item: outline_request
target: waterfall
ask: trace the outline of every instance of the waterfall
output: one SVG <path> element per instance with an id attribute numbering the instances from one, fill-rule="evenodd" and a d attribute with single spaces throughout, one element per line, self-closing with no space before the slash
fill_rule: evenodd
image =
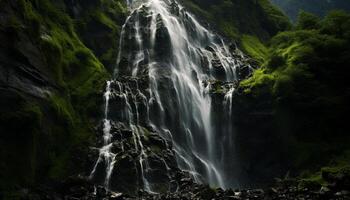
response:
<path id="1" fill-rule="evenodd" d="M 112 172 L 115 161 L 115 156 L 110 150 L 112 146 L 111 141 L 111 139 L 112 135 L 110 134 L 111 128 L 111 122 L 108 117 L 108 113 L 109 103 L 111 92 L 111 81 L 107 82 L 106 90 L 104 94 L 105 106 L 104 118 L 103 123 L 103 145 L 99 151 L 99 157 L 90 175 L 90 178 L 92 178 L 96 170 L 97 165 L 101 162 L 104 161 L 106 164 L 106 175 L 104 185 L 105 185 L 107 189 L 109 186 L 110 176 Z"/>
<path id="2" fill-rule="evenodd" d="M 215 89 L 213 85 L 216 81 L 231 83 L 237 81 L 237 69 L 243 65 L 242 60 L 245 56 L 237 49 L 227 45 L 221 37 L 205 28 L 175 0 L 128 0 L 127 3 L 130 10 L 130 14 L 122 28 L 121 37 L 119 43 L 119 52 L 115 74 L 115 80 L 108 81 L 105 96 L 104 145 L 100 150 L 100 156 L 97 163 L 104 159 L 107 163 L 106 170 L 105 184 L 107 187 L 110 177 L 110 172 L 116 162 L 113 158 L 114 154 L 110 152 L 110 136 L 109 132 L 111 120 L 108 115 L 110 108 L 108 104 L 111 93 L 111 84 L 116 88 L 113 92 L 123 103 L 124 107 L 117 118 L 112 120 L 127 122 L 132 131 L 135 149 L 139 154 L 140 175 L 142 179 L 144 189 L 152 193 L 152 185 L 146 176 L 149 170 L 147 154 L 142 141 L 143 133 L 143 127 L 147 126 L 156 131 L 164 138 L 172 142 L 179 168 L 190 173 L 195 181 L 202 183 L 208 183 L 212 186 L 226 188 L 231 186 L 226 177 L 225 160 L 223 148 L 232 148 L 224 146 L 226 142 L 224 138 L 220 138 L 212 117 L 214 112 L 211 94 Z M 232 96 L 234 89 L 229 89 L 224 99 L 225 106 L 230 109 L 224 109 L 231 118 L 232 114 Z M 131 87 L 128 79 L 136 83 Z M 232 131 L 228 126 L 225 131 Z"/>

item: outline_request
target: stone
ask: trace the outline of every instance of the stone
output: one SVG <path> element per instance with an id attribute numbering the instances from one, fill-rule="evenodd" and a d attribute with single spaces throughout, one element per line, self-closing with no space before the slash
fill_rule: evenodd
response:
<path id="1" fill-rule="evenodd" d="M 107 196 L 107 192 L 106 188 L 105 188 L 101 186 L 97 186 L 96 189 L 96 196 L 98 197 L 102 197 L 102 198 Z"/>
<path id="2" fill-rule="evenodd" d="M 111 192 L 109 199 L 110 200 L 124 200 L 125 199 L 123 193 L 121 193 Z"/>

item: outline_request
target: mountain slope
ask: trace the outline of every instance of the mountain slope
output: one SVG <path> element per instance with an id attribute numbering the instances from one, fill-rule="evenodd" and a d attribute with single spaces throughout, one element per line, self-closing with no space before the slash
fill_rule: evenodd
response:
<path id="1" fill-rule="evenodd" d="M 326 15 L 330 10 L 341 10 L 350 11 L 350 5 L 349 1 L 345 0 L 310 0 L 306 1 L 302 0 L 271 0 L 274 4 L 278 6 L 295 22 L 300 11 L 303 11 L 310 12 L 317 15 L 321 17 Z"/>
<path id="2" fill-rule="evenodd" d="M 185 6 L 193 12 L 198 17 L 214 26 L 213 28 L 232 39 L 237 40 L 244 34 L 249 34 L 258 37 L 260 40 L 265 41 L 280 31 L 286 30 L 290 28 L 290 24 L 287 17 L 278 9 L 271 4 L 268 0 L 215 0 L 206 0 L 202 1 L 196 0 L 182 0 Z"/>

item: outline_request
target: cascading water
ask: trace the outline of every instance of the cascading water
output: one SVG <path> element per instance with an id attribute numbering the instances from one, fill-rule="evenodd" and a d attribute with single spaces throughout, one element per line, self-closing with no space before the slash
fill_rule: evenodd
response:
<path id="1" fill-rule="evenodd" d="M 233 184 L 227 181 L 224 152 L 221 148 L 231 149 L 230 145 L 224 147 L 223 139 L 218 136 L 217 124 L 213 124 L 213 113 L 211 91 L 215 89 L 213 85 L 214 81 L 231 82 L 237 81 L 237 68 L 244 65 L 241 61 L 244 56 L 237 48 L 228 47 L 218 35 L 214 34 L 199 24 L 193 16 L 174 0 L 128 0 L 128 5 L 131 13 L 123 27 L 120 40 L 120 48 L 115 75 L 117 80 L 108 82 L 105 95 L 106 107 L 104 125 L 104 144 L 100 151 L 100 155 L 91 176 L 93 176 L 97 164 L 103 160 L 107 163 L 106 170 L 105 185 L 108 186 L 112 170 L 115 163 L 114 154 L 110 152 L 110 126 L 111 120 L 108 115 L 109 109 L 109 100 L 111 93 L 111 84 L 116 85 L 114 92 L 123 103 L 123 108 L 120 112 L 120 116 L 113 120 L 127 122 L 132 131 L 135 149 L 139 154 L 140 175 L 142 179 L 144 189 L 152 192 L 152 185 L 146 176 L 149 170 L 147 154 L 143 144 L 143 127 L 147 126 L 161 134 L 162 137 L 172 142 L 178 165 L 182 170 L 190 172 L 196 181 L 209 183 L 210 185 L 225 188 Z M 231 118 L 232 95 L 234 90 L 232 86 L 225 97 L 226 110 Z M 137 80 L 135 90 L 130 89 L 128 83 L 119 80 L 127 77 Z M 139 90 L 139 84 L 143 88 Z"/>
<path id="2" fill-rule="evenodd" d="M 109 103 L 111 92 L 111 83 L 109 80 L 106 87 L 106 91 L 104 95 L 105 104 L 105 108 L 103 124 L 103 145 L 101 149 L 99 151 L 99 157 L 90 175 L 90 178 L 92 178 L 95 172 L 97 166 L 100 162 L 104 161 L 106 164 L 106 174 L 104 184 L 108 189 L 109 185 L 110 177 L 112 172 L 115 161 L 115 154 L 112 153 L 110 149 L 112 148 L 111 139 L 112 135 L 110 134 L 111 126 L 111 122 L 108 117 L 108 113 Z"/>

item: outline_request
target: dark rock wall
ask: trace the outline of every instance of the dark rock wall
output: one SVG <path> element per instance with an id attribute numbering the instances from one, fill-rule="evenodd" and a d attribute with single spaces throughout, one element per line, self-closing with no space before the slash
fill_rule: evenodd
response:
<path id="1" fill-rule="evenodd" d="M 0 2 L 0 140 L 0 191 L 11 190 L 18 186 L 29 186 L 53 180 L 60 180 L 70 175 L 80 173 L 90 173 L 91 167 L 86 159 L 88 148 L 93 140 L 94 125 L 101 118 L 102 94 L 105 82 L 116 59 L 119 28 L 127 15 L 124 1 L 115 0 L 111 1 L 90 1 L 32 0 L 6 0 Z"/>

